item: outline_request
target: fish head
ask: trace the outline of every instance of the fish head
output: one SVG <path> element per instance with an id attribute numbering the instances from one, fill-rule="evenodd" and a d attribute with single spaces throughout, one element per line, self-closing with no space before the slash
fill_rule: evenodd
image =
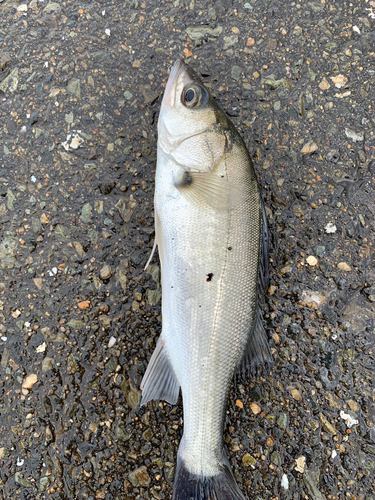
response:
<path id="1" fill-rule="evenodd" d="M 173 66 L 164 93 L 158 124 L 158 147 L 174 159 L 176 163 L 190 169 L 198 168 L 202 171 L 213 171 L 224 152 L 228 141 L 226 132 L 229 128 L 228 120 L 223 112 L 214 100 L 200 78 L 193 69 L 181 60 L 177 60 Z"/>

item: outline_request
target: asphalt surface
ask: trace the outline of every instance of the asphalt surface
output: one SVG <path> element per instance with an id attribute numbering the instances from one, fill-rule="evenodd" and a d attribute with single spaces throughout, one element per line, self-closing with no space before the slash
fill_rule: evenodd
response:
<path id="1" fill-rule="evenodd" d="M 75 1 L 55 2 L 0 0 L 0 500 L 73 499 L 170 499 L 178 446 L 182 431 L 182 406 L 153 402 L 139 410 L 139 384 L 161 330 L 160 271 L 157 256 L 146 273 L 143 269 L 153 245 L 153 196 L 158 112 L 170 65 L 180 56 L 195 68 L 242 135 L 253 159 L 266 204 L 271 236 L 271 279 L 263 314 L 275 365 L 271 373 L 233 383 L 224 431 L 228 456 L 241 489 L 249 499 L 373 500 L 375 496 L 375 385 L 374 381 L 375 297 L 374 236 L 375 232 L 375 4 L 374 0 L 290 2 L 259 0 L 241 1 Z"/>

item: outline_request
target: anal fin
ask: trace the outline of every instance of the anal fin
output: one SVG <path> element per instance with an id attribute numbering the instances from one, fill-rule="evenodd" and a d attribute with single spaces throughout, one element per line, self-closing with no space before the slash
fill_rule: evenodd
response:
<path id="1" fill-rule="evenodd" d="M 141 383 L 142 397 L 141 406 L 152 400 L 164 400 L 171 404 L 176 404 L 179 394 L 180 385 L 176 377 L 165 348 L 162 336 L 160 336 Z"/>

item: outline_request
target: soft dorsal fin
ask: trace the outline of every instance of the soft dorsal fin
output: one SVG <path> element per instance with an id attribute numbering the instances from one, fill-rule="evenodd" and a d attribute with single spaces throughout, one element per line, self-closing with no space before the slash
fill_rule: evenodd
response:
<path id="1" fill-rule="evenodd" d="M 148 365 L 147 369 L 141 383 L 142 397 L 141 406 L 152 400 L 165 400 L 171 404 L 176 404 L 179 394 L 180 385 L 176 377 L 165 348 L 163 339 L 161 335 L 157 343 L 156 347 Z"/>
<path id="2" fill-rule="evenodd" d="M 256 310 L 254 316 L 252 328 L 248 340 L 242 359 L 237 368 L 237 373 L 245 374 L 249 372 L 256 372 L 258 367 L 264 364 L 270 366 L 274 363 L 267 340 L 267 335 L 264 328 L 261 309 L 259 304 L 263 302 L 269 279 L 269 235 L 264 204 L 262 203 L 261 213 L 262 225 L 259 262 L 258 283 L 258 293 Z"/>

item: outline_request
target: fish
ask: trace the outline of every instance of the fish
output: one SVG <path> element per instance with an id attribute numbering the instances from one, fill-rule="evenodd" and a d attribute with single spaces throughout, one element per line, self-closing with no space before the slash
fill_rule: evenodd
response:
<path id="1" fill-rule="evenodd" d="M 142 406 L 151 400 L 163 400 L 176 405 L 181 389 L 183 404 L 183 434 L 178 451 L 172 500 L 245 500 L 232 472 L 224 447 L 223 431 L 229 391 L 234 376 L 239 373 L 256 372 L 261 365 L 271 366 L 273 361 L 263 323 L 260 306 L 267 286 L 269 274 L 269 237 L 266 215 L 256 175 L 246 146 L 235 127 L 214 99 L 195 71 L 182 60 L 177 60 L 173 65 L 164 93 L 158 121 L 157 161 L 154 199 L 155 241 L 148 265 L 157 245 L 161 267 L 162 301 L 162 331 L 141 383 Z"/>

